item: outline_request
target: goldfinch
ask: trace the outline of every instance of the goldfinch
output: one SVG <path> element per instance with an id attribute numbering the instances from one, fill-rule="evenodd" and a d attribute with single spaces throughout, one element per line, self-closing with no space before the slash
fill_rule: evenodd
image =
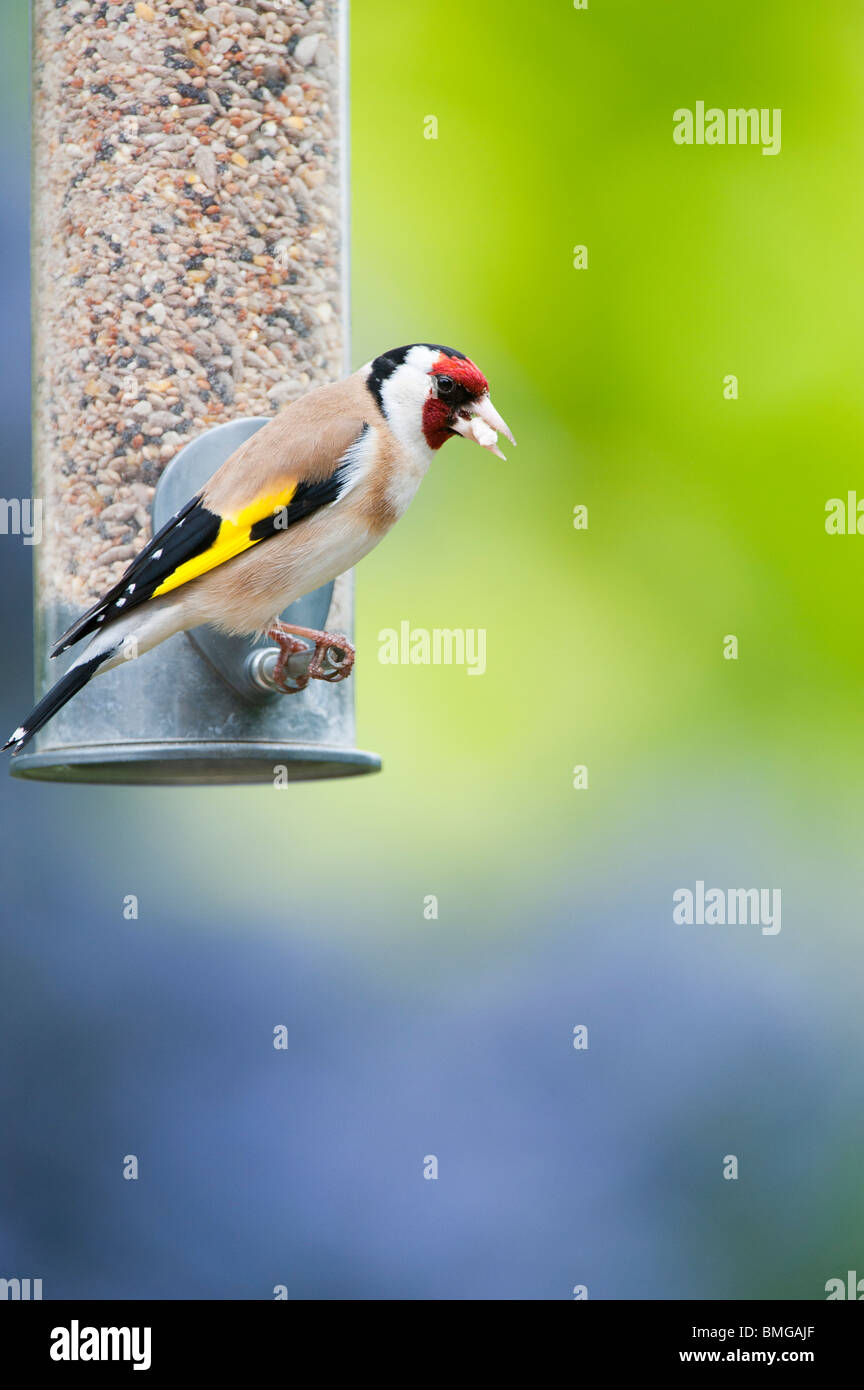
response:
<path id="1" fill-rule="evenodd" d="M 131 648 L 138 657 L 177 632 L 208 623 L 232 634 L 267 634 L 280 648 L 275 677 L 285 691 L 284 668 L 289 656 L 310 641 L 315 647 L 306 678 L 342 680 L 353 667 L 354 649 L 345 637 L 284 624 L 277 617 L 290 604 L 353 566 L 378 543 L 409 506 L 437 450 L 452 436 L 462 434 L 503 459 L 496 441 L 499 431 L 515 444 L 512 433 L 491 403 L 487 378 L 466 355 L 441 345 L 414 344 L 387 351 L 341 382 L 320 387 L 282 410 L 228 458 L 203 488 L 155 534 L 112 589 L 65 633 L 50 654 L 56 657 L 87 636 L 91 639 L 76 661 L 3 745 L 17 753 L 92 677 L 123 663 Z M 328 650 L 337 646 L 346 656 L 338 668 L 324 667 Z"/>

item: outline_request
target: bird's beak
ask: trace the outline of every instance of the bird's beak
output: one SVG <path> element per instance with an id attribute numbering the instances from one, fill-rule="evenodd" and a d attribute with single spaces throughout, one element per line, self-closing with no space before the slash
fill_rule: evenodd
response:
<path id="1" fill-rule="evenodd" d="M 467 407 L 467 413 L 461 411 L 451 420 L 450 428 L 459 434 L 476 442 L 504 461 L 505 457 L 498 447 L 497 434 L 502 433 L 515 446 L 516 442 L 508 426 L 492 404 L 488 394 L 484 395 Z"/>

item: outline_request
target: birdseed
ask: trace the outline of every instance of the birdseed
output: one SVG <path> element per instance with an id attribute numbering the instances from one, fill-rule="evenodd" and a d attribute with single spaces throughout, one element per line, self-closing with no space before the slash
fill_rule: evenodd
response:
<path id="1" fill-rule="evenodd" d="M 42 601 L 86 606 L 113 584 L 150 535 L 149 505 L 161 471 L 182 446 L 201 431 L 241 416 L 268 415 L 311 388 L 343 374 L 345 329 L 340 102 L 343 90 L 340 0 L 178 1 L 34 0 L 34 352 L 36 491 L 44 499 L 45 526 L 39 572 Z"/>

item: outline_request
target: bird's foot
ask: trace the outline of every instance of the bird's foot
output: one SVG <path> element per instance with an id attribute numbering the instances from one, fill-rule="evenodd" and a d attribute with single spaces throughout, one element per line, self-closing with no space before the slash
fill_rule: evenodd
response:
<path id="1" fill-rule="evenodd" d="M 272 673 L 273 682 L 285 693 L 294 693 L 304 688 L 308 682 L 308 675 L 299 676 L 293 686 L 286 685 L 286 664 L 291 656 L 306 649 L 306 644 L 296 639 L 285 625 L 279 623 L 274 625 L 267 631 L 267 636 L 276 643 L 279 649 L 279 654 Z"/>
<path id="2" fill-rule="evenodd" d="M 295 693 L 306 688 L 310 679 L 318 679 L 337 684 L 350 675 L 355 659 L 355 649 L 347 637 L 279 622 L 270 627 L 267 635 L 278 645 L 280 653 L 272 673 L 273 680 L 284 693 Z M 308 650 L 307 642 L 313 643 L 314 649 L 306 671 L 296 677 L 287 677 L 295 683 L 290 686 L 286 684 L 286 665 L 290 657 L 298 652 Z M 308 641 L 297 641 L 301 637 Z"/>

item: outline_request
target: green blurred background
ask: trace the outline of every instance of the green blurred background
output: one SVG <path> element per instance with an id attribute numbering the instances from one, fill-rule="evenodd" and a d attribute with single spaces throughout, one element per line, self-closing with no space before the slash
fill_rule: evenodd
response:
<path id="1" fill-rule="evenodd" d="M 487 0 L 456 9 L 359 0 L 352 11 L 353 361 L 417 339 L 451 343 L 478 361 L 519 444 L 504 464 L 457 440 L 442 452 L 407 517 L 357 571 L 358 743 L 383 755 L 381 776 L 272 791 L 124 791 L 6 784 L 7 979 L 12 1033 L 26 1066 L 6 1082 L 13 1117 L 6 1168 L 22 1185 L 5 1218 L 9 1273 L 46 1273 L 46 1295 L 265 1297 L 280 1273 L 295 1297 L 564 1297 L 581 1282 L 595 1298 L 821 1298 L 827 1279 L 864 1266 L 862 1215 L 861 693 L 864 668 L 859 616 L 864 539 L 825 535 L 825 500 L 864 488 L 861 470 L 862 11 L 851 3 L 633 3 Z M 22 397 L 26 191 L 26 6 L 19 0 L 2 14 L 6 338 L 7 496 L 28 488 Z M 783 889 L 783 931 L 674 926 L 671 893 L 695 883 Z M 378 664 L 378 633 L 407 619 L 413 626 L 487 629 L 487 671 Z M 675 146 L 671 113 L 703 99 L 708 106 L 782 108 L 782 148 Z M 0 537 L 9 728 L 28 701 L 27 551 Z M 138 1226 L 112 1168 L 144 1112 L 155 1187 L 135 1193 Z M 77 1156 L 59 1196 L 33 1150 L 69 1143 Z M 267 1035 L 295 1019 L 290 1066 L 277 1077 Z M 128 892 L 142 894 L 136 932 L 117 919 Z M 208 1134 L 206 1197 L 189 1158 Z M 105 1213 L 93 1233 L 76 1221 L 84 1201 Z M 424 1154 L 440 1156 L 438 1185 L 421 1180 Z M 571 1050 L 574 1024 L 589 1025 L 589 1051 Z M 740 1157 L 739 1181 L 722 1181 L 723 1155 Z M 588 765 L 589 790 L 572 790 L 574 765 Z M 423 919 L 425 894 L 439 896 L 438 921 Z M 574 505 L 589 507 L 589 529 L 573 530 Z M 739 637 L 739 660 L 723 660 L 725 635 Z M 573 269 L 574 245 L 588 246 L 588 269 Z M 723 399 L 726 375 L 738 376 L 739 400 Z M 44 1116 L 26 1099 L 47 1086 Z"/>

